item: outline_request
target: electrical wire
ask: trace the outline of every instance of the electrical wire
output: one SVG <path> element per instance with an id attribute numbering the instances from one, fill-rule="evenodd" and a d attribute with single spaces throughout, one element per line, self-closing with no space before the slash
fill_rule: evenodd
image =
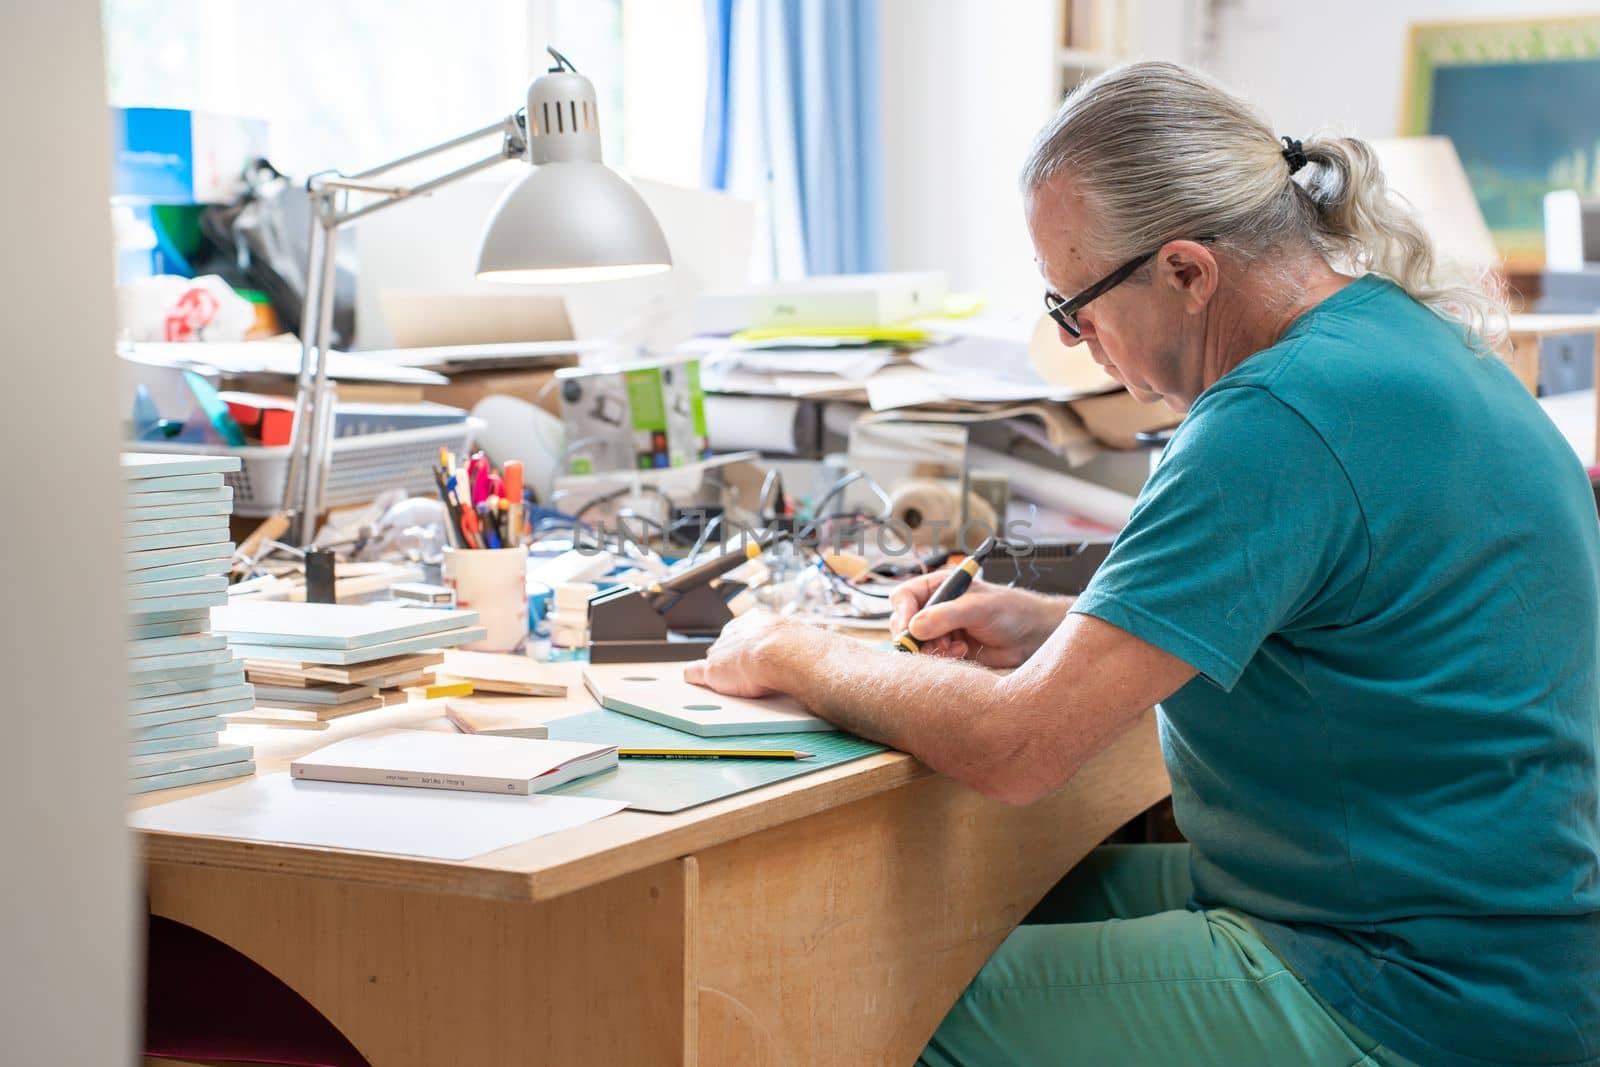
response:
<path id="1" fill-rule="evenodd" d="M 601 494 L 589 500 L 581 507 L 571 513 L 575 522 L 581 523 L 584 515 L 595 507 L 619 499 L 637 491 L 654 494 L 667 504 L 669 516 L 674 503 L 672 497 L 654 485 L 639 484 L 621 487 Z"/>

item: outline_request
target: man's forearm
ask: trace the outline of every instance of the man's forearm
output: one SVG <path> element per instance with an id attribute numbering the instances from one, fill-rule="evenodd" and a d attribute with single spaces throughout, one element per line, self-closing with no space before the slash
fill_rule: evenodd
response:
<path id="1" fill-rule="evenodd" d="M 771 667 L 770 684 L 794 695 L 814 711 L 851 732 L 911 753 L 933 768 L 987 793 L 1023 738 L 1018 735 L 1018 717 L 1010 714 L 1003 694 L 1002 677 L 985 668 L 963 661 L 882 651 L 837 633 L 798 624 L 786 624 L 776 631 L 764 655 Z"/>

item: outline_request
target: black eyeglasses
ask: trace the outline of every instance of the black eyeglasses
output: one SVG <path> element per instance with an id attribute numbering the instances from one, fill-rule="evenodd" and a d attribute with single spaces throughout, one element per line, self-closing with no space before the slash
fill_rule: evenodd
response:
<path id="1" fill-rule="evenodd" d="M 1047 312 L 1056 323 L 1074 339 L 1081 337 L 1081 331 L 1075 314 L 1090 302 L 1125 281 L 1137 270 L 1156 255 L 1159 248 L 1132 259 L 1070 299 L 1063 298 L 1054 292 L 1047 291 L 1044 295 L 1044 302 Z"/>

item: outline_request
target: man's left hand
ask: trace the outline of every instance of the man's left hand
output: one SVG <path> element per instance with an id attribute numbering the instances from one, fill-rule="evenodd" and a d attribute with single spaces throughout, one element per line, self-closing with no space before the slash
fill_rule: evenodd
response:
<path id="1" fill-rule="evenodd" d="M 685 681 L 731 696 L 757 698 L 780 692 L 770 681 L 773 677 L 772 662 L 773 646 L 782 638 L 780 633 L 795 625 L 769 611 L 757 609 L 748 611 L 728 623 L 717 640 L 708 651 L 705 660 L 691 663 L 684 670 Z"/>

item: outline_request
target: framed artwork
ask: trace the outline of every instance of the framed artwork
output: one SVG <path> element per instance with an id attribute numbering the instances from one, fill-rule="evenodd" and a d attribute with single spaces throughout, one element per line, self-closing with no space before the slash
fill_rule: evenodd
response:
<path id="1" fill-rule="evenodd" d="M 1403 135 L 1446 135 L 1453 141 L 1490 230 L 1509 271 L 1538 271 L 1543 264 L 1543 196 L 1556 189 L 1575 189 L 1585 196 L 1600 196 L 1600 38 L 1600 16 L 1414 24 L 1411 29 L 1401 124 Z"/>

